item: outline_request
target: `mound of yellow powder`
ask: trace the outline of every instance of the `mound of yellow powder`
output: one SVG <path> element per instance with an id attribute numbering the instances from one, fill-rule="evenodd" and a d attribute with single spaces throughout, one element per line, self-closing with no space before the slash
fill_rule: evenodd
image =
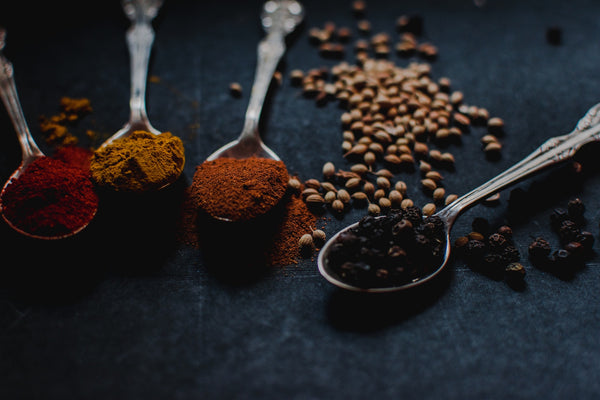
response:
<path id="1" fill-rule="evenodd" d="M 183 170 L 185 160 L 183 143 L 179 137 L 173 135 L 169 132 L 164 132 L 159 135 L 144 131 L 135 131 L 130 135 L 116 140 L 111 143 L 96 150 L 92 157 L 90 166 L 91 178 L 97 185 L 110 187 L 118 191 L 133 191 L 138 192 L 158 189 L 178 179 Z"/>

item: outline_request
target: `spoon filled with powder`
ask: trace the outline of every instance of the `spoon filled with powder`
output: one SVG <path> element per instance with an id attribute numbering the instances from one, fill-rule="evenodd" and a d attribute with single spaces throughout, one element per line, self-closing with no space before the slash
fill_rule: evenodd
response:
<path id="1" fill-rule="evenodd" d="M 303 8 L 299 2 L 292 0 L 266 1 L 263 7 L 261 18 L 262 25 L 267 34 L 258 44 L 258 61 L 243 130 L 237 139 L 223 146 L 209 156 L 206 161 L 196 168 L 193 185 L 196 189 L 199 207 L 212 217 L 225 221 L 239 221 L 252 219 L 266 213 L 278 203 L 285 194 L 289 178 L 286 167 L 274 151 L 267 147 L 260 138 L 258 127 L 264 101 L 277 66 L 286 49 L 285 37 L 296 29 L 303 19 Z M 215 194 L 222 190 L 230 190 L 236 199 L 235 203 L 223 203 Z"/>
<path id="2" fill-rule="evenodd" d="M 24 235 L 38 239 L 60 239 L 76 234 L 86 227 L 95 216 L 98 206 L 98 198 L 87 171 L 68 164 L 58 159 L 45 156 L 34 141 L 27 124 L 20 104 L 14 80 L 14 72 L 12 64 L 0 53 L 0 95 L 15 128 L 22 151 L 22 161 L 19 167 L 10 177 L 4 186 L 0 195 L 0 210 L 3 218 L 11 228 Z M 5 31 L 0 28 L 0 51 L 5 47 Z"/>
<path id="3" fill-rule="evenodd" d="M 177 180 L 183 171 L 185 160 L 183 143 L 180 138 L 169 132 L 160 132 L 151 125 L 147 115 L 145 102 L 146 84 L 150 54 L 155 35 L 151 23 L 162 4 L 162 0 L 123 0 L 122 5 L 125 13 L 133 23 L 126 36 L 130 56 L 131 72 L 130 117 L 128 122 L 118 131 L 103 143 L 93 154 L 90 167 L 92 179 L 100 186 L 112 188 L 117 191 L 142 192 L 163 189 Z"/>

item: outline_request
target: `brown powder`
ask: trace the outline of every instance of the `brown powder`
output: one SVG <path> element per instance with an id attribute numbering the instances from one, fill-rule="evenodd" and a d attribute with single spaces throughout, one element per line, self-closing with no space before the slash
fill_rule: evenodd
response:
<path id="1" fill-rule="evenodd" d="M 278 203 L 286 191 L 289 178 L 286 167 L 283 162 L 270 159 L 254 157 L 245 159 L 222 158 L 204 162 L 196 168 L 192 185 L 192 190 L 198 202 L 198 207 L 212 217 L 227 219 L 233 221 L 248 221 L 266 213 Z"/>

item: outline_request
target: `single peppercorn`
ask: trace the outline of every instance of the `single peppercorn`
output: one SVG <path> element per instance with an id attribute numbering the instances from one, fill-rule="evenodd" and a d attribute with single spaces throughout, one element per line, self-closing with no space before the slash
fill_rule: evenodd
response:
<path id="1" fill-rule="evenodd" d="M 518 250 L 515 246 L 511 245 L 507 246 L 503 249 L 501 254 L 503 259 L 505 263 L 518 262 L 520 259 L 520 254 Z"/>
<path id="2" fill-rule="evenodd" d="M 578 235 L 576 236 L 575 240 L 582 245 L 585 251 L 587 251 L 591 250 L 594 243 L 595 239 L 592 233 L 588 231 L 580 231 Z"/>
<path id="3" fill-rule="evenodd" d="M 559 230 L 562 223 L 564 221 L 569 219 L 569 215 L 567 210 L 563 208 L 555 208 L 552 212 L 550 216 L 550 221 L 551 227 L 555 230 Z"/>
<path id="4" fill-rule="evenodd" d="M 513 233 L 512 228 L 506 225 L 503 225 L 497 229 L 497 233 L 501 235 L 508 241 L 512 241 Z"/>
<path id="5" fill-rule="evenodd" d="M 562 243 L 567 243 L 576 239 L 580 232 L 580 230 L 577 224 L 571 220 L 567 219 L 562 222 L 558 231 L 559 236 Z"/>
<path id="6" fill-rule="evenodd" d="M 506 279 L 509 284 L 521 283 L 525 277 L 526 271 L 523 265 L 517 262 L 513 262 L 506 265 L 505 270 L 505 275 Z"/>
<path id="7" fill-rule="evenodd" d="M 506 238 L 502 235 L 498 233 L 492 233 L 488 238 L 488 243 L 490 250 L 491 251 L 499 253 L 503 251 L 503 250 L 507 245 L 508 244 Z"/>
<path id="8" fill-rule="evenodd" d="M 485 254 L 487 249 L 485 244 L 482 240 L 470 239 L 467 243 L 464 250 L 463 256 L 465 260 L 468 264 L 475 264 L 481 261 Z"/>
<path id="9" fill-rule="evenodd" d="M 569 201 L 567 207 L 567 212 L 570 218 L 574 221 L 578 222 L 582 222 L 584 215 L 585 210 L 585 206 L 582 200 L 578 198 L 576 198 Z"/>
<path id="10" fill-rule="evenodd" d="M 528 247 L 528 251 L 529 257 L 532 263 L 537 266 L 542 266 L 546 264 L 550 255 L 552 251 L 551 245 L 548 241 L 541 237 L 537 237 L 534 241 L 532 241 Z"/>

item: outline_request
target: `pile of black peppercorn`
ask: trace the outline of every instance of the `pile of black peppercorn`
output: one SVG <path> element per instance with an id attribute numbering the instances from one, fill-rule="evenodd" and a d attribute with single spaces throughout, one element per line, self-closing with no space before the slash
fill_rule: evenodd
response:
<path id="1" fill-rule="evenodd" d="M 424 219 L 420 208 L 412 206 L 405 209 L 392 210 L 388 215 L 376 217 L 372 216 L 364 216 L 354 228 L 340 234 L 332 245 L 325 261 L 329 269 L 342 281 L 354 286 L 365 288 L 372 288 L 397 286 L 416 281 L 433 273 L 443 261 L 446 243 L 445 222 L 437 216 L 431 216 Z"/>
<path id="2" fill-rule="evenodd" d="M 541 269 L 555 273 L 556 275 L 569 277 L 578 269 L 582 267 L 584 260 L 591 254 L 594 238 L 592 233 L 584 230 L 585 218 L 584 219 L 585 206 L 581 199 L 576 198 L 569 201 L 566 208 L 555 208 L 550 216 L 550 224 L 553 231 L 557 233 L 560 241 L 560 248 L 553 251 L 549 241 L 541 237 L 535 238 L 530 244 L 528 248 L 529 257 L 533 265 Z"/>
<path id="3" fill-rule="evenodd" d="M 490 226 L 489 222 L 485 218 L 477 217 L 472 220 L 472 230 L 468 235 L 457 238 L 454 244 L 454 255 L 461 259 L 473 270 L 479 272 L 496 280 L 506 280 L 509 284 L 522 283 L 525 276 L 525 269 L 520 262 L 520 254 L 513 241 L 512 229 L 507 225 L 501 226 L 494 230 Z"/>

